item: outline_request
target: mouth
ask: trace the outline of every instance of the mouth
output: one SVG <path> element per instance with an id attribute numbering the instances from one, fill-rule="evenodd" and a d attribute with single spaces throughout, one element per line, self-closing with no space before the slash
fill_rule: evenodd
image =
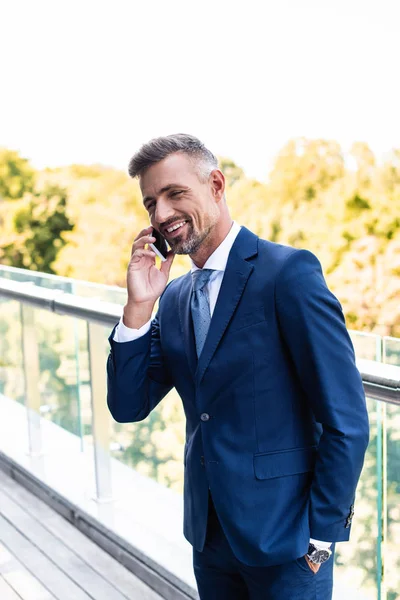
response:
<path id="1" fill-rule="evenodd" d="M 186 221 L 181 221 L 174 224 L 167 228 L 164 228 L 164 233 L 163 231 L 164 236 L 168 239 L 176 237 L 180 235 L 187 227 L 188 222 Z"/>

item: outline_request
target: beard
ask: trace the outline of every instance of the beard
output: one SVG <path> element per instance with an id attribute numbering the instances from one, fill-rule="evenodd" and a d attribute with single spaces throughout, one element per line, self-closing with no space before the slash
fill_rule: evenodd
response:
<path id="1" fill-rule="evenodd" d="M 208 237 L 217 220 L 209 217 L 208 222 L 202 230 L 203 231 L 195 231 L 191 221 L 187 222 L 187 233 L 185 238 L 183 235 L 172 239 L 168 242 L 175 254 L 184 255 L 192 255 L 197 253 L 201 246 Z"/>

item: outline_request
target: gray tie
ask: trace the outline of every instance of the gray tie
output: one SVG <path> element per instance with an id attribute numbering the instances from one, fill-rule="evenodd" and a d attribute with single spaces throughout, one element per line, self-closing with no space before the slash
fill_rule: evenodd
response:
<path id="1" fill-rule="evenodd" d="M 199 357 L 203 348 L 211 320 L 210 308 L 208 298 L 204 289 L 208 282 L 214 270 L 210 269 L 200 269 L 192 272 L 192 285 L 191 307 L 194 329 L 196 344 L 197 356 Z"/>

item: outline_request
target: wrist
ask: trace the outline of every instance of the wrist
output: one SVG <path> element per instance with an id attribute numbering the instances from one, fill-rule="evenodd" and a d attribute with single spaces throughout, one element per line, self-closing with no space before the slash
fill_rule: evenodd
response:
<path id="1" fill-rule="evenodd" d="M 133 329 L 139 329 L 148 322 L 151 318 L 154 307 L 154 303 L 132 303 L 128 301 L 123 310 L 123 322 L 126 327 Z"/>

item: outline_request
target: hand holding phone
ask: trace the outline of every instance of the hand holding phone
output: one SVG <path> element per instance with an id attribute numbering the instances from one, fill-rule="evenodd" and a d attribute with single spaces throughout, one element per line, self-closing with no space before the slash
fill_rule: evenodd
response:
<path id="1" fill-rule="evenodd" d="M 157 242 L 157 232 L 152 233 L 153 227 L 149 226 L 137 235 L 132 246 L 131 256 L 127 271 L 127 283 L 128 299 L 124 309 L 124 324 L 131 328 L 138 329 L 150 319 L 156 302 L 165 289 L 174 257 L 174 253 L 168 251 L 164 238 L 161 235 L 159 249 L 150 249 L 150 245 L 154 246 Z M 159 269 L 155 263 L 155 254 L 162 255 L 162 262 Z"/>

